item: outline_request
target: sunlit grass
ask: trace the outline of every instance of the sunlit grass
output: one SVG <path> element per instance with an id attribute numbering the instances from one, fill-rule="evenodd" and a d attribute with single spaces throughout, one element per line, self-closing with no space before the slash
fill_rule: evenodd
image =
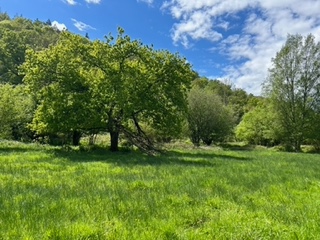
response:
<path id="1" fill-rule="evenodd" d="M 173 149 L 158 157 L 151 157 L 135 152 L 110 153 L 102 150 L 83 152 L 75 150 L 67 151 L 46 146 L 28 145 L 4 141 L 0 145 L 0 239 L 320 239 L 320 156 L 315 154 L 282 153 L 268 150 L 236 151 L 225 150 L 221 148 L 191 149 Z"/>

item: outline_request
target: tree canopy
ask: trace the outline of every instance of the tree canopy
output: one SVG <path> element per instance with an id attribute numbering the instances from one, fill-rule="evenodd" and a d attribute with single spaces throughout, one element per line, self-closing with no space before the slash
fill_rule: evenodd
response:
<path id="1" fill-rule="evenodd" d="M 210 80 L 206 78 L 202 77 L 203 78 L 198 78 L 193 81 L 193 85 L 203 89 L 206 88 L 219 97 L 224 105 L 229 107 L 232 111 L 236 125 L 241 121 L 241 119 L 245 112 L 249 101 L 253 96 L 246 93 L 243 89 L 235 88 L 232 84 L 230 80 L 226 80 L 222 81 L 218 80 Z"/>
<path id="2" fill-rule="evenodd" d="M 145 123 L 153 128 L 162 130 L 169 134 L 173 134 L 180 129 L 181 118 L 185 112 L 187 92 L 190 84 L 195 75 L 190 65 L 178 55 L 161 50 L 154 50 L 151 46 L 146 46 L 136 40 L 131 40 L 129 36 L 124 35 L 124 31 L 120 29 L 116 39 L 111 35 L 107 37 L 105 41 L 90 41 L 86 38 L 65 32 L 61 36 L 58 44 L 42 51 L 29 50 L 22 69 L 25 76 L 24 80 L 37 101 L 38 105 L 32 125 L 33 129 L 40 133 L 61 131 L 65 132 L 84 131 L 95 129 L 109 131 L 111 138 L 111 150 L 117 151 L 119 134 L 122 133 L 135 144 L 144 149 L 152 148 L 152 144 L 143 130 L 141 123 Z"/>
<path id="3" fill-rule="evenodd" d="M 281 138 L 281 127 L 278 120 L 277 116 L 272 106 L 267 99 L 262 99 L 244 115 L 241 122 L 237 126 L 235 130 L 236 138 L 241 141 L 245 141 L 251 144 L 261 145 L 265 145 L 269 146 L 278 143 Z"/>
<path id="4" fill-rule="evenodd" d="M 191 141 L 192 141 L 194 145 L 199 146 L 201 141 L 202 141 L 209 146 L 213 141 L 220 142 L 224 140 L 228 137 L 232 130 L 234 121 L 232 113 L 228 107 L 224 105 L 219 96 L 207 88 L 199 88 L 198 86 L 194 86 L 190 91 L 188 100 L 189 104 L 188 113 L 188 121 Z"/>
<path id="5" fill-rule="evenodd" d="M 13 139 L 18 140 L 22 140 L 21 138 L 25 137 L 25 133 L 27 129 L 26 123 L 31 122 L 32 118 L 33 106 L 33 102 L 31 98 L 25 91 L 24 86 L 13 86 L 9 84 L 0 84 L 0 138 Z"/>
<path id="6" fill-rule="evenodd" d="M 287 145 L 293 147 L 296 151 L 300 151 L 301 145 L 308 136 L 309 129 L 313 128 L 315 121 L 319 123 L 320 95 L 320 43 L 315 42 L 313 34 L 306 37 L 299 35 L 289 35 L 285 44 L 273 60 L 273 67 L 269 70 L 270 76 L 266 83 L 265 88 L 267 95 L 272 99 L 274 107 L 279 117 L 281 126 L 284 131 L 284 139 Z"/>

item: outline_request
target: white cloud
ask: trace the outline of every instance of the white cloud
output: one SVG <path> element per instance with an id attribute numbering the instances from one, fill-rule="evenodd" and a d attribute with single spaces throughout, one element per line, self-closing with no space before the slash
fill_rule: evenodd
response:
<path id="1" fill-rule="evenodd" d="M 154 0 L 137 0 L 137 2 L 142 2 L 148 4 L 150 6 L 153 4 Z"/>
<path id="2" fill-rule="evenodd" d="M 60 23 L 57 21 L 53 21 L 51 24 L 52 27 L 56 27 L 58 30 L 63 31 L 67 29 L 66 25 L 62 23 Z"/>
<path id="3" fill-rule="evenodd" d="M 87 3 L 92 4 L 100 4 L 101 0 L 85 0 Z"/>
<path id="4" fill-rule="evenodd" d="M 229 29 L 229 27 L 230 23 L 226 21 L 222 20 L 219 22 L 217 22 L 215 26 L 218 28 L 224 29 L 225 31 Z"/>
<path id="5" fill-rule="evenodd" d="M 320 41 L 320 16 L 319 14 L 320 4 L 319 0 L 281 0 L 243 0 L 239 1 L 231 0 L 199 0 L 195 1 L 187 0 L 166 0 L 162 6 L 162 10 L 169 12 L 176 21 L 172 28 L 172 39 L 175 44 L 181 44 L 188 48 L 196 41 L 201 39 L 210 40 L 213 44 L 212 50 L 225 54 L 232 63 L 231 66 L 224 68 L 225 74 L 222 78 L 229 78 L 235 83 L 236 87 L 240 87 L 255 94 L 260 94 L 262 82 L 266 79 L 268 73 L 268 69 L 271 65 L 271 60 L 284 44 L 288 34 L 294 34 L 298 33 L 304 35 L 311 33 Z M 223 38 L 223 34 L 229 29 L 233 28 L 239 22 L 234 19 L 246 16 L 244 23 L 240 30 L 239 34 L 230 35 Z"/>
<path id="6" fill-rule="evenodd" d="M 70 5 L 75 5 L 78 3 L 74 0 L 65 0 L 66 3 Z"/>
<path id="7" fill-rule="evenodd" d="M 89 25 L 75 19 L 70 19 L 74 22 L 74 26 L 80 31 L 95 30 L 97 29 Z"/>
<path id="8" fill-rule="evenodd" d="M 174 43 L 176 43 L 181 42 L 186 48 L 190 46 L 189 40 L 188 36 L 195 40 L 203 39 L 203 38 L 207 39 L 211 41 L 216 41 L 221 39 L 223 35 L 213 30 L 212 29 L 212 23 L 210 19 L 210 15 L 204 12 L 198 11 L 197 11 L 192 14 L 191 14 L 189 19 L 181 21 L 181 22 L 174 25 L 173 30 L 172 36 Z M 189 33 L 187 34 L 184 33 Z"/>
<path id="9" fill-rule="evenodd" d="M 86 3 L 91 4 L 100 4 L 102 0 L 85 0 Z M 76 5 L 79 3 L 75 0 L 61 0 L 63 1 L 70 5 Z"/>

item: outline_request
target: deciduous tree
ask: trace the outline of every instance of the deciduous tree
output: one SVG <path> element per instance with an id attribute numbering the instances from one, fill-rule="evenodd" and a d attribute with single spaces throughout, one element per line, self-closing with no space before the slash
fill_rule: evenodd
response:
<path id="1" fill-rule="evenodd" d="M 183 114 L 185 113 L 187 104 L 186 99 L 189 86 L 195 75 L 190 65 L 182 58 L 177 54 L 173 54 L 167 51 L 161 50 L 154 50 L 152 47 L 143 45 L 140 41 L 131 40 L 129 36 L 124 35 L 124 31 L 119 28 L 119 33 L 115 41 L 112 36 L 107 37 L 106 42 L 95 41 L 93 45 L 92 52 L 89 56 L 89 60 L 99 76 L 99 80 L 95 89 L 95 93 L 104 115 L 107 122 L 107 128 L 111 137 L 111 150 L 117 151 L 119 133 L 124 132 L 129 139 L 137 145 L 148 150 L 151 144 L 146 135 L 142 127 L 141 122 L 168 135 L 173 135 L 180 131 Z"/>
<path id="2" fill-rule="evenodd" d="M 30 123 L 32 119 L 32 114 L 34 107 L 33 102 L 31 98 L 25 91 L 24 86 L 15 86 L 8 84 L 0 84 L 0 137 L 6 139 L 11 139 L 20 140 L 27 137 L 26 135 L 27 123 Z"/>
<path id="3" fill-rule="evenodd" d="M 281 137 L 281 126 L 279 126 L 279 122 L 276 114 L 270 103 L 269 104 L 267 99 L 262 99 L 259 103 L 244 115 L 241 122 L 238 125 L 235 130 L 237 140 L 245 141 L 249 143 L 269 146 L 278 143 Z"/>
<path id="4" fill-rule="evenodd" d="M 25 76 L 24 80 L 38 105 L 32 123 L 31 128 L 40 135 L 47 135 L 61 133 L 69 135 L 73 135 L 73 144 L 78 145 L 81 134 L 80 133 L 93 131 L 92 130 L 105 128 L 106 124 L 101 123 L 101 116 L 98 109 L 95 108 L 95 101 L 92 89 L 95 83 L 89 77 L 95 74 L 93 71 L 83 59 L 81 54 L 88 54 L 85 50 L 92 44 L 85 38 L 65 32 L 61 38 L 58 44 L 41 51 L 35 51 L 30 48 L 27 52 L 27 59 L 21 69 Z"/>
<path id="5" fill-rule="evenodd" d="M 223 141 L 231 132 L 233 128 L 233 118 L 232 113 L 222 102 L 219 96 L 214 93 L 208 89 L 200 88 L 196 86 L 190 91 L 188 100 L 189 104 L 188 111 L 188 121 L 189 125 L 190 137 L 194 145 L 199 146 L 201 139 L 205 144 L 210 145 L 214 141 Z"/>
<path id="6" fill-rule="evenodd" d="M 314 36 L 310 35 L 303 37 L 300 35 L 289 35 L 285 44 L 272 60 L 273 65 L 270 71 L 270 76 L 267 81 L 265 87 L 267 93 L 273 101 L 274 106 L 279 117 L 281 126 L 284 130 L 284 139 L 287 145 L 292 146 L 297 151 L 301 151 L 301 145 L 306 138 L 308 130 L 314 124 L 313 120 L 314 112 L 319 110 L 320 94 L 320 43 L 315 42 Z"/>
<path id="7" fill-rule="evenodd" d="M 106 37 L 106 41 L 96 41 L 92 42 L 85 38 L 64 32 L 58 44 L 47 50 L 39 52 L 29 51 L 23 69 L 26 75 L 24 80 L 36 95 L 39 103 L 33 123 L 35 130 L 40 131 L 66 131 L 95 128 L 107 130 L 111 136 L 111 151 L 118 151 L 119 134 L 124 133 L 127 138 L 142 149 L 148 150 L 153 147 L 144 131 L 141 123 L 168 134 L 173 134 L 179 131 L 181 121 L 187 105 L 186 99 L 189 86 L 195 75 L 190 65 L 178 55 L 161 50 L 157 51 L 151 47 L 143 45 L 140 41 L 131 40 L 129 36 L 124 35 L 124 31 L 120 29 L 116 40 L 111 36 Z"/>

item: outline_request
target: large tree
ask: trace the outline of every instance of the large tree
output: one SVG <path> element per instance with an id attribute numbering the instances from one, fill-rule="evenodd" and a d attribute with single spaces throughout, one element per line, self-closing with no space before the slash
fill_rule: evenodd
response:
<path id="1" fill-rule="evenodd" d="M 25 81 L 37 97 L 39 103 L 34 120 L 34 130 L 55 131 L 62 130 L 66 131 L 95 128 L 107 130 L 111 135 L 111 151 L 118 151 L 119 134 L 124 133 L 126 137 L 135 144 L 146 150 L 152 146 L 142 127 L 142 123 L 169 134 L 179 131 L 182 116 L 185 111 L 187 91 L 191 81 L 195 75 L 188 63 L 178 55 L 172 54 L 167 51 L 158 51 L 137 41 L 131 40 L 129 36 L 124 35 L 124 31 L 120 29 L 116 40 L 111 36 L 106 37 L 106 41 L 96 41 L 92 42 L 85 38 L 68 33 L 63 33 L 58 44 L 47 50 L 39 52 L 29 51 L 26 62 L 24 65 Z"/>
<path id="2" fill-rule="evenodd" d="M 93 90 L 97 80 L 92 80 L 92 76 L 99 78 L 89 64 L 89 63 L 83 60 L 83 56 L 88 55 L 91 42 L 85 38 L 65 32 L 57 44 L 41 51 L 36 51 L 32 49 L 27 50 L 26 61 L 21 68 L 21 72 L 25 75 L 24 82 L 27 86 L 37 105 L 31 126 L 32 130 L 36 132 L 39 136 L 62 134 L 65 136 L 72 135 L 73 144 L 78 145 L 82 133 L 89 133 L 98 131 L 106 128 L 106 123 L 102 123 L 102 114 L 96 103 L 97 100 Z"/>
<path id="3" fill-rule="evenodd" d="M 107 128 L 110 133 L 111 139 L 111 149 L 116 149 L 118 135 L 123 130 L 131 140 L 137 139 L 131 137 L 133 132 L 135 136 L 141 137 L 145 135 L 144 131 L 141 126 L 142 122 L 169 135 L 173 135 L 180 131 L 182 115 L 186 112 L 186 97 L 189 86 L 195 75 L 190 66 L 185 60 L 176 54 L 172 54 L 167 51 L 157 51 L 148 46 L 144 46 L 140 41 L 132 41 L 129 36 L 125 36 L 123 30 L 119 28 L 119 35 L 114 42 L 112 37 L 108 37 L 106 43 L 99 42 L 95 42 L 93 46 L 93 54 L 90 54 L 91 60 L 94 64 L 95 68 L 101 77 L 96 93 L 101 95 L 101 102 L 108 124 Z M 142 141 L 135 141 L 138 145 Z"/>
<path id="4" fill-rule="evenodd" d="M 285 44 L 272 60 L 273 64 L 272 68 L 269 70 L 270 74 L 265 86 L 266 91 L 273 101 L 274 106 L 279 117 L 281 126 L 284 130 L 284 139 L 287 145 L 291 146 L 297 151 L 301 151 L 301 145 L 308 135 L 308 130 L 314 123 L 314 115 L 315 111 L 319 111 L 320 93 L 320 43 L 315 42 L 314 36 L 310 35 L 303 37 L 300 35 L 289 35 Z"/>
<path id="5" fill-rule="evenodd" d="M 188 101 L 188 121 L 191 141 L 192 141 L 194 145 L 199 146 L 201 139 L 205 144 L 210 145 L 214 141 L 219 142 L 224 140 L 231 133 L 233 126 L 233 118 L 232 113 L 228 107 L 224 105 L 219 96 L 213 92 L 209 89 L 205 88 L 199 88 L 198 86 L 194 86 L 191 90 L 189 94 Z"/>

